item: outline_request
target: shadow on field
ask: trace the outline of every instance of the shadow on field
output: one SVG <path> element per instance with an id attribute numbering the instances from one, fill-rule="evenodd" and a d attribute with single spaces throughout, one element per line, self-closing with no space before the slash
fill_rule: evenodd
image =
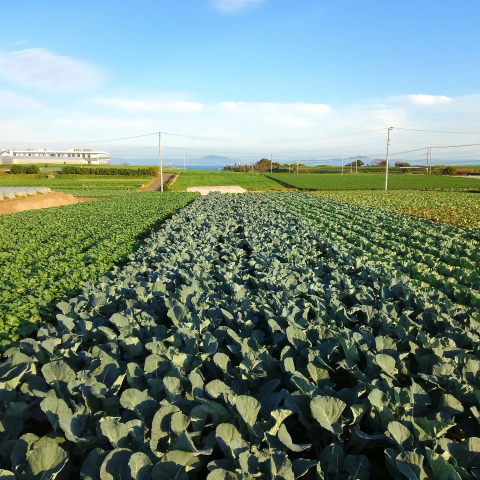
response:
<path id="1" fill-rule="evenodd" d="M 282 186 L 286 188 L 300 190 L 307 190 L 305 189 L 299 188 L 282 181 L 281 181 L 278 179 L 267 175 L 264 176 L 274 181 Z"/>

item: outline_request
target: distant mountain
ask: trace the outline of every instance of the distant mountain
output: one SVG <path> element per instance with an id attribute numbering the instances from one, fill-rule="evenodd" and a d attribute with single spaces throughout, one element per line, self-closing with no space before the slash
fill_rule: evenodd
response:
<path id="1" fill-rule="evenodd" d="M 216 163 L 224 165 L 225 165 L 236 162 L 232 159 L 227 157 L 215 155 L 208 155 L 202 157 L 198 159 L 200 163 L 210 164 L 214 164 Z"/>
<path id="2" fill-rule="evenodd" d="M 232 165 L 241 160 L 215 155 L 208 155 L 200 157 L 196 157 L 186 156 L 186 165 L 190 168 L 203 165 L 208 166 L 215 166 L 222 167 L 226 165 Z M 140 165 L 152 165 L 157 166 L 159 163 L 159 158 L 125 158 L 112 155 L 110 164 L 115 165 L 121 165 L 124 163 L 128 163 L 133 166 Z M 166 156 L 163 159 L 163 164 L 167 167 L 170 165 L 183 166 L 183 158 L 170 158 Z"/>

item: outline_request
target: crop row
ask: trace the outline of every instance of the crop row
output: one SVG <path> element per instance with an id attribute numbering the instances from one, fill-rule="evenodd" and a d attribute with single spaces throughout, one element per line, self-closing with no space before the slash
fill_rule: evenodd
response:
<path id="1" fill-rule="evenodd" d="M 166 217 L 185 205 L 194 198 L 195 194 L 171 194 L 161 195 L 144 193 L 62 207 L 24 212 L 0 217 L 0 283 L 2 287 L 0 294 L 0 330 L 3 343 L 7 343 L 19 333 L 26 334 L 35 329 L 35 323 L 49 316 L 55 303 L 66 295 L 70 296 L 78 290 L 85 281 L 94 280 L 107 271 L 113 265 L 122 260 L 138 246 L 140 238 L 148 233 Z"/>
<path id="2" fill-rule="evenodd" d="M 283 194 L 270 197 L 314 222 L 321 231 L 356 249 L 355 254 L 368 257 L 372 260 L 389 265 L 414 279 L 427 284 L 432 288 L 437 288 L 444 292 L 454 301 L 468 305 L 480 305 L 480 237 L 477 231 L 435 223 L 373 208 L 356 206 L 346 203 L 305 194 Z"/>
<path id="3" fill-rule="evenodd" d="M 437 291 L 421 292 L 379 265 L 355 257 L 305 220 L 270 202 L 265 196 L 246 194 L 238 197 L 214 195 L 199 198 L 171 218 L 131 256 L 128 264 L 85 286 L 82 294 L 58 305 L 57 324 L 43 326 L 34 339 L 27 339 L 6 351 L 6 360 L 0 364 L 0 413 L 1 469 L 38 478 L 103 479 L 283 479 L 312 478 L 358 480 L 373 478 L 475 478 L 480 466 L 480 389 L 478 349 L 480 338 L 478 311 L 450 304 Z"/>
<path id="4" fill-rule="evenodd" d="M 401 191 L 323 191 L 318 193 L 323 197 L 355 204 L 391 210 L 406 214 L 460 226 L 480 229 L 480 195 L 476 192 L 467 192 Z M 480 180 L 476 179 L 478 184 L 480 190 Z"/>
<path id="5" fill-rule="evenodd" d="M 290 195 L 271 197 L 278 200 L 287 201 L 292 205 L 296 202 L 310 208 L 315 213 L 320 209 L 329 213 L 329 217 L 332 221 L 344 218 L 363 228 L 380 233 L 389 238 L 398 238 L 398 249 L 403 245 L 417 249 L 427 254 L 433 255 L 449 265 L 472 269 L 480 263 L 480 233 L 476 230 L 465 228 L 460 228 L 446 224 L 432 222 L 374 208 L 353 206 L 349 203 L 335 200 L 327 200 L 316 196 L 305 194 L 288 194 Z M 335 214 L 334 218 L 330 214 Z"/>
<path id="6" fill-rule="evenodd" d="M 70 188 L 72 187 L 59 187 L 54 190 L 59 191 L 72 195 L 76 197 L 95 198 L 114 197 L 118 196 L 122 196 L 130 194 L 135 193 L 140 189 L 140 186 L 131 187 L 125 186 L 120 186 L 113 188 L 102 188 L 90 187 L 86 188 L 78 187 Z"/>

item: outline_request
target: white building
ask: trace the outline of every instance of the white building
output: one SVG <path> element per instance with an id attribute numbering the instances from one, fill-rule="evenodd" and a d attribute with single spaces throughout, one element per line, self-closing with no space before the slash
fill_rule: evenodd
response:
<path id="1" fill-rule="evenodd" d="M 78 164 L 99 165 L 108 164 L 110 158 L 107 152 L 92 151 L 91 149 L 84 149 L 77 148 L 63 151 L 41 149 L 32 149 L 20 150 L 14 149 L 0 150 L 0 164 Z"/>

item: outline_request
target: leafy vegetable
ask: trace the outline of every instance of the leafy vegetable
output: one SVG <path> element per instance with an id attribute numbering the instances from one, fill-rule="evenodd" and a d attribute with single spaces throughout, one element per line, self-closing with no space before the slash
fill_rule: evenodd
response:
<path id="1" fill-rule="evenodd" d="M 146 240 L 124 267 L 116 267 L 96 283 L 85 283 L 81 294 L 58 304 L 57 323 L 42 325 L 35 336 L 7 349 L 0 370 L 0 468 L 19 476 L 30 470 L 40 477 L 97 479 L 120 478 L 156 479 L 183 478 L 233 479 L 262 478 L 292 479 L 445 478 L 474 478 L 478 474 L 480 446 L 478 354 L 480 319 L 477 308 L 446 301 L 442 293 L 420 287 L 391 269 L 357 256 L 302 218 L 260 195 L 248 194 L 237 196 L 211 195 L 199 198 L 164 223 L 163 228 Z"/>

